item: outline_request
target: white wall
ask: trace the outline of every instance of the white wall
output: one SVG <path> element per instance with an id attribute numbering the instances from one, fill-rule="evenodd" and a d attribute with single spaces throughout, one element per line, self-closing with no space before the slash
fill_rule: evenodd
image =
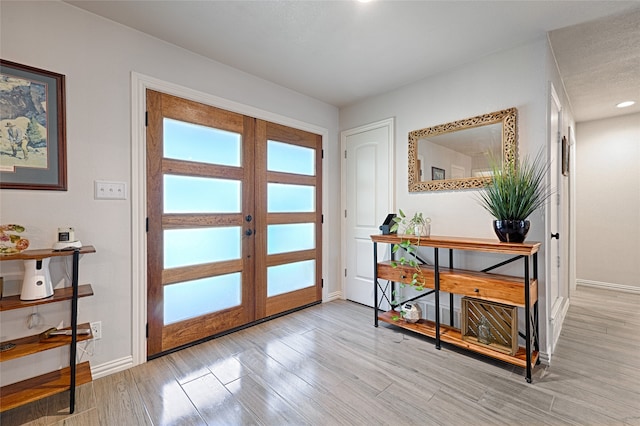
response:
<path id="1" fill-rule="evenodd" d="M 577 280 L 579 284 L 593 285 L 631 291 L 640 293 L 640 114 L 630 114 L 619 117 L 578 123 L 576 137 L 576 164 L 577 186 L 576 190 L 577 232 Z"/>
<path id="2" fill-rule="evenodd" d="M 440 168 L 445 170 L 445 178 L 448 179 L 452 178 L 452 166 L 460 167 L 464 169 L 464 177 L 472 177 L 472 157 L 454 150 L 432 142 L 428 138 L 417 142 L 418 150 L 418 155 L 424 159 L 424 163 L 420 166 L 424 169 L 424 174 L 421 180 L 428 181 L 432 179 L 432 167 Z"/>
<path id="3" fill-rule="evenodd" d="M 1 190 L 1 223 L 19 223 L 27 227 L 33 248 L 49 248 L 56 238 L 58 226 L 73 225 L 82 243 L 95 245 L 98 253 L 84 256 L 80 262 L 80 283 L 92 283 L 95 295 L 79 302 L 79 321 L 102 320 L 103 338 L 93 349 L 96 353 L 89 359 L 93 367 L 129 362 L 132 354 L 132 294 L 135 290 L 131 243 L 131 201 L 97 201 L 93 199 L 94 180 L 110 180 L 131 183 L 131 72 L 139 73 L 326 129 L 330 135 L 324 160 L 330 162 L 327 193 L 339 194 L 338 112 L 336 108 L 163 42 L 60 2 L 21 2 L 1 1 L 0 52 L 4 59 L 60 73 L 66 76 L 68 192 Z M 1 363 L 2 385 L 7 384 L 28 375 L 66 364 L 66 351 L 48 351 L 42 355 Z M 329 265 L 339 265 L 340 237 L 338 223 L 339 195 L 334 195 L 325 206 L 325 233 L 329 234 L 329 258 L 324 260 Z M 2 312 L 1 340 L 35 333 L 24 325 L 29 310 Z M 47 326 L 53 326 L 63 319 L 68 320 L 68 304 L 46 306 L 39 309 Z M 2 262 L 2 274 L 14 280 L 8 290 L 18 292 L 17 281 L 22 276 L 21 266 L 13 262 Z M 338 292 L 340 284 L 336 268 L 330 268 L 329 276 L 324 277 L 330 293 Z M 62 265 L 59 261 L 54 269 L 60 279 Z"/>
<path id="4" fill-rule="evenodd" d="M 482 238 L 496 238 L 492 228 L 492 217 L 477 203 L 477 190 L 448 191 L 417 193 L 408 193 L 408 133 L 414 130 L 463 119 L 512 107 L 518 108 L 518 141 L 520 155 L 534 155 L 541 149 L 546 149 L 547 129 L 548 66 L 550 53 L 546 39 L 542 38 L 510 50 L 497 53 L 441 74 L 364 101 L 340 110 L 340 129 L 345 130 L 389 117 L 396 117 L 396 180 L 395 184 L 396 206 L 410 215 L 419 210 L 432 219 L 431 232 L 435 235 L 464 236 Z M 540 314 L 541 352 L 546 351 L 545 272 L 544 243 L 540 255 Z M 543 211 L 538 211 L 531 218 L 531 228 L 527 240 L 545 242 L 545 217 Z M 474 269 L 491 265 L 495 258 L 490 255 L 476 255 L 456 259 L 457 266 Z M 522 267 L 519 261 L 516 267 L 499 271 L 520 274 Z"/>

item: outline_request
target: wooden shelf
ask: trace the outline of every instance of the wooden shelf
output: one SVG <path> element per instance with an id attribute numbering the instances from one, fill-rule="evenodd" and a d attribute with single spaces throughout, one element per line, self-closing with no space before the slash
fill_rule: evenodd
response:
<path id="1" fill-rule="evenodd" d="M 0 261 L 23 260 L 35 259 L 35 260 L 53 257 L 71 256 L 75 250 L 63 250 L 55 251 L 51 249 L 35 249 L 33 250 L 26 250 L 22 252 L 10 255 L 0 255 Z M 90 246 L 84 246 L 79 249 L 80 254 L 95 253 L 96 251 L 94 247 L 89 245 Z"/>
<path id="2" fill-rule="evenodd" d="M 0 388 L 0 413 L 28 403 L 66 391 L 70 389 L 70 368 L 68 367 L 63 369 L 51 372 Z M 92 378 L 89 362 L 87 361 L 77 365 L 76 374 L 76 386 L 91 382 Z"/>
<path id="3" fill-rule="evenodd" d="M 45 304 L 54 303 L 67 300 L 71 300 L 73 297 L 73 287 L 65 287 L 54 290 L 54 295 L 47 298 L 30 301 L 21 301 L 19 295 L 4 297 L 0 300 L 0 311 L 5 311 L 18 309 Z M 78 286 L 78 297 L 80 298 L 94 295 L 90 284 L 87 284 Z"/>
<path id="4" fill-rule="evenodd" d="M 496 239 L 480 239 L 456 237 L 442 236 L 418 237 L 411 235 L 403 235 L 389 234 L 387 235 L 371 235 L 371 240 L 378 243 L 393 244 L 398 244 L 402 241 L 410 241 L 412 245 L 424 247 L 433 247 L 449 249 L 490 252 L 505 254 L 522 255 L 531 255 L 537 252 L 541 246 L 541 242 L 531 242 L 517 243 L 501 242 Z"/>
<path id="5" fill-rule="evenodd" d="M 17 345 L 12 349 L 0 352 L 0 362 L 8 361 L 14 359 L 52 349 L 65 346 L 70 345 L 71 341 L 71 336 L 66 336 L 62 335 L 54 336 L 45 339 L 41 339 L 39 334 L 2 342 L 2 344 L 11 343 Z M 94 337 L 90 334 L 84 335 L 77 335 L 77 342 L 88 340 Z M 90 329 L 90 323 L 78 324 L 78 329 Z"/>
<path id="6" fill-rule="evenodd" d="M 508 354 L 493 350 L 485 346 L 477 345 L 471 342 L 462 340 L 460 330 L 446 325 L 440 324 L 440 337 L 441 341 L 496 359 L 518 366 L 522 368 L 526 368 L 526 352 L 525 348 L 519 347 L 517 353 L 512 356 Z M 421 320 L 415 323 L 409 323 L 401 319 L 394 320 L 393 317 L 399 317 L 401 313 L 394 311 L 388 311 L 378 315 L 378 319 L 393 325 L 433 338 L 435 338 L 435 323 L 431 321 Z M 537 351 L 533 351 L 531 359 L 532 367 L 536 364 L 539 354 Z"/>
<path id="7" fill-rule="evenodd" d="M 33 335 L 1 343 L 12 343 L 17 346 L 0 353 L 0 362 L 16 359 L 58 347 L 69 346 L 69 367 L 31 378 L 0 388 L 0 413 L 68 390 L 69 394 L 69 410 L 72 414 L 75 409 L 75 387 L 88 382 L 92 380 L 89 361 L 76 365 L 76 345 L 72 345 L 72 336 L 55 336 L 41 340 L 39 335 Z M 47 258 L 72 256 L 74 265 L 71 286 L 54 290 L 54 294 L 50 297 L 31 301 L 21 301 L 19 295 L 5 297 L 0 300 L 0 311 L 7 311 L 66 301 L 71 301 L 71 327 L 82 328 L 90 328 L 88 323 L 77 325 L 77 298 L 93 296 L 93 290 L 90 284 L 78 285 L 78 270 L 77 263 L 80 254 L 97 252 L 93 246 L 84 246 L 76 249 L 56 251 L 49 249 L 27 250 L 18 254 L 0 256 L 0 261 L 39 260 Z M 92 338 L 91 334 L 76 335 L 76 341 L 82 341 Z M 72 381 L 76 384 L 71 387 Z"/>
<path id="8" fill-rule="evenodd" d="M 522 307 L 525 306 L 524 278 L 512 276 L 453 268 L 441 267 L 439 271 L 440 277 L 440 291 Z M 382 261 L 377 264 L 378 278 L 391 281 L 407 284 L 411 283 L 415 268 L 408 265 L 391 266 L 391 261 Z M 421 269 L 425 288 L 433 289 L 435 285 L 434 266 L 421 265 Z M 530 295 L 530 306 L 534 305 L 537 300 L 537 287 L 538 283 L 536 279 L 530 279 L 529 291 Z"/>

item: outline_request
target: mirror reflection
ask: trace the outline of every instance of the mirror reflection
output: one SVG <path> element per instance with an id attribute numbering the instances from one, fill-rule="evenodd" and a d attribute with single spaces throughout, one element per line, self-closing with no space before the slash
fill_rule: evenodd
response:
<path id="1" fill-rule="evenodd" d="M 491 178 L 489 161 L 514 162 L 517 150 L 516 133 L 517 110 L 512 108 L 467 119 L 409 132 L 409 188 L 410 192 L 478 188 L 484 186 Z"/>
<path id="2" fill-rule="evenodd" d="M 418 140 L 418 147 L 417 151 L 419 172 L 419 181 L 426 181 L 446 179 L 454 179 L 489 176 L 489 159 L 502 159 L 502 123 L 497 123 L 490 125 L 422 138 Z"/>

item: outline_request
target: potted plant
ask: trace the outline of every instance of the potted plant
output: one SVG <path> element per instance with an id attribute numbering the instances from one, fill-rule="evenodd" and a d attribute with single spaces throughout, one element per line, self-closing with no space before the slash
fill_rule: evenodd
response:
<path id="1" fill-rule="evenodd" d="M 428 237 L 430 233 L 430 218 L 424 217 L 421 212 L 416 212 L 410 220 L 400 208 L 397 216 L 393 218 L 393 224 L 390 229 L 391 233 L 396 232 L 400 235 L 404 234 L 408 237 L 392 247 L 392 253 L 397 253 L 401 248 L 405 251 L 406 255 L 400 257 L 396 260 L 391 262 L 392 267 L 396 268 L 399 265 L 408 265 L 414 269 L 411 282 L 408 284 L 418 291 L 424 291 L 425 278 L 422 273 L 421 267 L 421 263 L 418 256 L 416 246 L 411 243 L 411 237 L 416 237 L 418 244 L 421 237 Z M 405 283 L 400 283 L 400 287 L 404 287 Z M 397 316 L 393 319 L 398 319 L 401 317 Z M 402 227 L 401 232 L 397 231 Z M 395 298 L 397 294 L 392 295 Z"/>
<path id="2" fill-rule="evenodd" d="M 500 241 L 522 243 L 525 239 L 531 223 L 527 219 L 533 212 L 544 204 L 551 194 L 548 186 L 545 182 L 545 178 L 550 166 L 544 159 L 541 150 L 532 162 L 528 156 L 516 166 L 515 162 L 510 162 L 503 167 L 494 163 L 491 167 L 492 179 L 485 187 L 479 196 L 480 203 L 494 218 L 494 230 Z"/>
<path id="3" fill-rule="evenodd" d="M 424 217 L 422 212 L 416 212 L 411 219 L 407 218 L 403 211 L 399 208 L 399 215 L 393 218 L 394 223 L 390 229 L 391 232 L 397 232 L 402 225 L 402 233 L 406 235 L 413 235 L 418 237 L 425 236 L 429 236 L 430 232 L 430 225 L 431 219 L 427 217 Z"/>

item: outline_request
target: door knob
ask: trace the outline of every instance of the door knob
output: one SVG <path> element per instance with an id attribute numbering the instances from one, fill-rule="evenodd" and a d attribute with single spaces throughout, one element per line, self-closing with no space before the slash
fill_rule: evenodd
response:
<path id="1" fill-rule="evenodd" d="M 253 218 L 252 217 L 251 215 L 247 215 L 245 218 L 247 222 L 251 222 Z"/>
<path id="2" fill-rule="evenodd" d="M 247 236 L 251 236 L 253 233 L 254 232 L 250 229 L 248 229 L 245 231 L 245 235 Z"/>
<path id="3" fill-rule="evenodd" d="M 551 236 L 552 240 L 554 238 L 559 239 L 559 233 L 558 233 L 553 234 L 552 232 Z"/>

